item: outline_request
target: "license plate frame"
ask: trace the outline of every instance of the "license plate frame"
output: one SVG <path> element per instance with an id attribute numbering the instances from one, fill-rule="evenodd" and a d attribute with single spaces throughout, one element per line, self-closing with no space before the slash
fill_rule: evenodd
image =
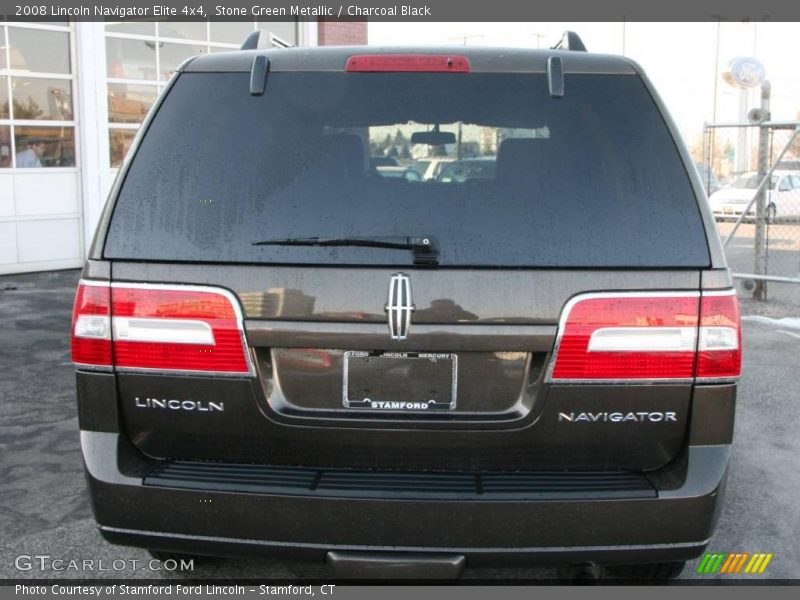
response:
<path id="1" fill-rule="evenodd" d="M 397 413 L 449 412 L 454 411 L 457 405 L 458 356 L 452 353 L 416 352 L 385 352 L 345 351 L 343 359 L 343 369 L 342 404 L 343 408 L 355 411 L 388 412 Z M 375 385 L 381 390 L 374 394 L 364 387 L 365 377 L 369 386 Z M 434 389 L 424 394 L 421 389 L 432 385 Z M 400 370 L 400 374 L 392 374 L 390 370 Z M 403 391 L 404 383 L 408 391 Z"/>

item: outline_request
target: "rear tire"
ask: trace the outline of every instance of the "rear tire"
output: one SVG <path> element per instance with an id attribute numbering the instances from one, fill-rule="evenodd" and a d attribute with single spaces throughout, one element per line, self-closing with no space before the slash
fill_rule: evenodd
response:
<path id="1" fill-rule="evenodd" d="M 624 579 L 647 580 L 664 580 L 677 578 L 681 573 L 686 565 L 685 561 L 677 561 L 673 562 L 653 563 L 623 565 L 610 569 L 606 577 L 610 579 L 617 578 Z"/>

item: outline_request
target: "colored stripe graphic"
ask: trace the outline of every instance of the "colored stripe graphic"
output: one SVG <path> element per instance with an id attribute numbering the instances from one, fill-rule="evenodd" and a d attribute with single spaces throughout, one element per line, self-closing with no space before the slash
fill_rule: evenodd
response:
<path id="1" fill-rule="evenodd" d="M 763 574 L 774 555 L 773 553 L 744 553 L 706 553 L 703 557 L 696 570 L 697 574 L 737 574 L 741 573 L 743 568 L 745 574 Z"/>
<path id="2" fill-rule="evenodd" d="M 705 569 L 710 559 L 711 555 L 707 553 L 706 553 L 697 568 L 696 571 L 697 574 L 701 574 L 705 573 Z"/>
<path id="3" fill-rule="evenodd" d="M 752 557 L 747 566 L 744 572 L 750 574 L 748 573 L 756 572 L 758 565 L 762 559 L 762 555 L 757 553 L 752 556 Z"/>
<path id="4" fill-rule="evenodd" d="M 753 557 L 745 569 L 745 573 L 759 574 L 763 573 L 774 555 L 771 553 L 760 553 L 752 555 Z"/>
<path id="5" fill-rule="evenodd" d="M 767 554 L 764 560 L 761 565 L 761 567 L 759 571 L 759 574 L 764 573 L 765 570 L 767 566 L 773 557 L 775 555 L 772 553 L 768 553 L 770 554 Z"/>
<path id="6" fill-rule="evenodd" d="M 728 555 L 725 553 L 706 553 L 703 559 L 697 569 L 697 574 L 713 574 L 717 572 L 723 564 L 723 562 Z"/>
<path id="7" fill-rule="evenodd" d="M 714 566 L 720 556 L 725 556 L 716 553 L 706 554 L 707 561 L 704 561 L 704 566 L 701 572 L 704 574 L 710 574 L 715 572 Z"/>
<path id="8" fill-rule="evenodd" d="M 717 573 L 721 566 L 727 555 L 726 553 L 721 553 L 716 560 L 713 565 L 710 572 L 713 574 L 713 573 Z"/>
<path id="9" fill-rule="evenodd" d="M 750 555 L 749 553 L 743 553 L 742 552 L 741 557 L 736 566 L 734 572 L 738 574 L 742 569 L 745 564 L 746 561 Z"/>
<path id="10" fill-rule="evenodd" d="M 720 570 L 720 573 L 725 573 L 729 572 L 732 567 L 739 558 L 739 554 L 733 554 L 733 553 L 728 555 L 728 556 Z"/>

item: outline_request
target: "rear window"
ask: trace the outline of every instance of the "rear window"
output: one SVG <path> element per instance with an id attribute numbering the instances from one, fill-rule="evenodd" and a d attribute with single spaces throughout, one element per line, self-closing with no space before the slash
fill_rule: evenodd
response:
<path id="1" fill-rule="evenodd" d="M 708 249 L 696 199 L 674 143 L 649 93 L 636 76 L 566 75 L 566 97 L 550 98 L 544 74 L 382 74 L 276 72 L 269 75 L 264 96 L 249 95 L 249 73 L 182 73 L 151 123 L 127 174 L 110 223 L 104 255 L 110 259 L 339 265 L 411 265 L 411 252 L 387 248 L 254 245 L 257 241 L 293 238 L 433 237 L 438 241 L 440 267 L 701 267 L 709 264 Z"/>

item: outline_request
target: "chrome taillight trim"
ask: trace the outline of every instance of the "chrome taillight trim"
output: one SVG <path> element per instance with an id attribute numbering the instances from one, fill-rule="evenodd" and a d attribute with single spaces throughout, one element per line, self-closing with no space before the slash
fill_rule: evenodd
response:
<path id="1" fill-rule="evenodd" d="M 110 365 L 103 365 L 91 364 L 76 362 L 71 363 L 79 370 L 88 370 L 101 372 L 105 372 L 109 373 L 114 371 L 114 367 Z"/>
<path id="2" fill-rule="evenodd" d="M 592 333 L 586 352 L 679 352 L 694 351 L 697 344 L 697 327 L 672 326 L 674 327 L 606 327 L 597 329 Z"/>
<path id="3" fill-rule="evenodd" d="M 127 289 L 159 290 L 185 292 L 201 292 L 221 295 L 227 299 L 233 308 L 247 367 L 247 372 L 238 372 L 203 370 L 194 370 L 134 367 L 105 367 L 73 363 L 80 369 L 91 368 L 123 372 L 196 376 L 201 375 L 235 378 L 252 378 L 256 376 L 252 353 L 246 338 L 243 312 L 239 300 L 230 290 L 217 286 L 151 283 L 118 281 L 113 282 L 81 279 L 78 285 Z M 111 318 L 112 342 L 113 344 L 114 318 L 112 313 Z"/>
<path id="4" fill-rule="evenodd" d="M 553 372 L 567 321 L 574 306 L 581 301 L 601 298 L 605 299 L 624 298 L 698 298 L 701 302 L 703 297 L 717 297 L 736 296 L 736 289 L 731 288 L 723 290 L 699 291 L 666 291 L 650 292 L 645 291 L 617 292 L 593 292 L 574 295 L 565 305 L 560 316 L 556 338 L 552 352 L 548 361 L 545 378 L 545 383 L 566 384 L 601 384 L 624 385 L 651 384 L 729 383 L 737 382 L 740 376 L 676 378 L 658 378 L 592 379 L 569 379 L 565 378 L 557 379 L 553 378 Z M 735 338 L 737 343 L 735 347 L 704 349 L 699 348 L 703 334 L 702 329 L 729 329 L 736 332 L 735 328 L 711 326 L 698 326 L 695 336 L 696 343 L 692 351 L 696 353 L 700 351 L 731 350 L 739 350 L 738 334 Z M 698 306 L 698 312 L 703 307 Z"/>
<path id="5" fill-rule="evenodd" d="M 193 344 L 212 345 L 216 343 L 211 326 L 206 321 L 191 319 L 170 319 L 127 317 L 112 317 L 112 324 L 113 339 L 118 341 L 137 342 L 151 342 L 177 344 Z"/>

